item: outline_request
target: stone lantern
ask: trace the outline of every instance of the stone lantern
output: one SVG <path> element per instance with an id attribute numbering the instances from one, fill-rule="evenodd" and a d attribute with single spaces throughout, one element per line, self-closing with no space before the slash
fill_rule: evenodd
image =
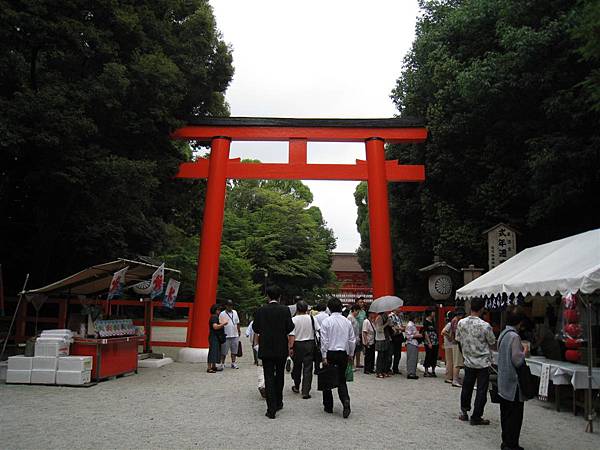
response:
<path id="1" fill-rule="evenodd" d="M 428 280 L 429 294 L 434 301 L 444 301 L 449 299 L 452 294 L 454 286 L 452 276 L 460 272 L 459 270 L 446 263 L 445 261 L 440 261 L 439 256 L 435 255 L 433 264 L 426 266 L 418 270 L 428 276 Z"/>

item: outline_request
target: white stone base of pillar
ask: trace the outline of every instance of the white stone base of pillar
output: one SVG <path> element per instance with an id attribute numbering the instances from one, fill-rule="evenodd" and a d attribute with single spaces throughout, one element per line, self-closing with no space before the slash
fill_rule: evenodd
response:
<path id="1" fill-rule="evenodd" d="M 186 347 L 180 349 L 177 358 L 177 362 L 190 363 L 206 363 L 208 358 L 208 348 L 196 348 Z"/>

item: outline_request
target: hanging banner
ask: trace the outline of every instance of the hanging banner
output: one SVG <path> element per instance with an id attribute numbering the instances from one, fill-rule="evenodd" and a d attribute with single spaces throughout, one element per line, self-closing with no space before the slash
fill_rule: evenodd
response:
<path id="1" fill-rule="evenodd" d="M 110 284 L 109 291 L 107 297 L 108 300 L 121 296 L 122 294 L 125 283 L 125 276 L 129 266 L 128 266 L 114 273 L 113 277 Z"/>
<path id="2" fill-rule="evenodd" d="M 165 293 L 163 300 L 163 306 L 168 308 L 173 309 L 175 305 L 175 301 L 179 290 L 180 282 L 173 279 L 170 279 L 168 283 L 166 288 Z"/>
<path id="3" fill-rule="evenodd" d="M 538 398 L 543 401 L 548 401 L 548 390 L 550 378 L 550 372 L 551 366 L 548 364 L 542 364 L 541 368 L 540 381 L 538 393 Z"/>
<path id="4" fill-rule="evenodd" d="M 151 286 L 150 299 L 154 299 L 158 297 L 162 294 L 164 286 L 164 264 L 163 262 L 154 273 L 151 280 Z"/>

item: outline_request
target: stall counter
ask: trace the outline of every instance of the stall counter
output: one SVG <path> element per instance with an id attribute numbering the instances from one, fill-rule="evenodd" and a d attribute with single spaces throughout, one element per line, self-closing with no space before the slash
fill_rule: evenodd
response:
<path id="1" fill-rule="evenodd" d="M 91 356 L 93 360 L 91 379 L 95 381 L 119 375 L 130 373 L 137 373 L 138 365 L 138 345 L 142 345 L 144 341 L 144 336 L 130 336 L 126 337 L 104 338 L 75 338 L 71 346 L 70 354 L 78 356 Z"/>

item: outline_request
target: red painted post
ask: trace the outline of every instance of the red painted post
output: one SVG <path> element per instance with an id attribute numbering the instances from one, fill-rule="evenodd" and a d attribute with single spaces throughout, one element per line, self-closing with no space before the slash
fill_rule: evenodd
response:
<path id="1" fill-rule="evenodd" d="M 394 291 L 392 261 L 387 182 L 385 164 L 385 157 L 384 140 L 377 138 L 372 138 L 366 141 L 366 154 L 368 166 L 368 201 L 370 229 L 371 272 L 373 291 L 373 297 L 377 298 L 384 295 L 393 295 Z"/>
<path id="2" fill-rule="evenodd" d="M 229 157 L 230 139 L 225 137 L 212 138 L 209 171 L 203 220 L 196 284 L 190 339 L 190 348 L 208 348 L 208 323 L 210 316 L 210 306 L 215 303 L 217 290 L 220 252 L 225 200 L 227 165 Z"/>

